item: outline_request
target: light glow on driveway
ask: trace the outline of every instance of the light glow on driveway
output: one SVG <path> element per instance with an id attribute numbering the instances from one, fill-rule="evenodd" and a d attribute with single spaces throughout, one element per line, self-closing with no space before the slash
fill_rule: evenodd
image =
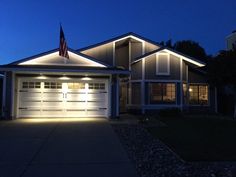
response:
<path id="1" fill-rule="evenodd" d="M 106 118 L 20 118 L 22 119 L 17 119 L 17 121 L 19 121 L 23 123 L 47 123 L 64 122 L 97 122 L 106 120 Z"/>

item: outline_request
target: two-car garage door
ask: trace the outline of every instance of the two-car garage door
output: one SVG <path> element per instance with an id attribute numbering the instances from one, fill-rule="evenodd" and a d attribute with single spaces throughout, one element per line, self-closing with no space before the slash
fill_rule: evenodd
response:
<path id="1" fill-rule="evenodd" d="M 75 81 L 50 80 L 41 80 L 19 79 L 18 90 L 17 117 L 108 117 L 108 81 L 105 79 L 101 80 L 81 81 Z"/>

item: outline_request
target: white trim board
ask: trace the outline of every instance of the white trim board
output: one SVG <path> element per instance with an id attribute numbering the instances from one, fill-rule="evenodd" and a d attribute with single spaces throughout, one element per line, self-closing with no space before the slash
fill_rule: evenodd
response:
<path id="1" fill-rule="evenodd" d="M 179 57 L 177 58 L 182 58 L 183 60 L 188 61 L 188 62 L 193 64 L 199 67 L 202 67 L 206 65 L 204 64 L 199 61 L 199 62 L 194 60 L 190 58 L 188 58 L 175 52 L 171 51 L 167 49 L 162 49 L 160 50 L 155 52 L 151 54 L 139 59 L 132 62 L 132 64 L 134 64 L 144 59 L 151 58 L 149 57 L 158 53 L 166 52 L 173 55 Z"/>
<path id="2" fill-rule="evenodd" d="M 162 75 L 167 76 L 165 75 L 170 75 L 170 54 L 166 53 L 157 53 L 156 56 L 156 75 Z M 159 60 L 160 56 L 167 56 L 167 72 L 159 72 L 158 67 L 159 69 Z"/>

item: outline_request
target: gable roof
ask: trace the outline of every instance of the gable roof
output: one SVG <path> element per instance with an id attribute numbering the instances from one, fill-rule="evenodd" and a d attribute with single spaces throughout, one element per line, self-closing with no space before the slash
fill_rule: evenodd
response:
<path id="1" fill-rule="evenodd" d="M 88 56 L 79 52 L 69 48 L 68 51 L 70 55 L 72 55 L 71 59 L 65 59 L 69 62 L 66 64 L 63 62 L 64 58 L 60 56 L 59 55 L 59 50 L 58 48 L 40 54 L 29 57 L 7 64 L 8 66 L 11 65 L 69 65 L 95 67 L 111 67 L 111 66 L 100 61 L 90 56 Z"/>
<path id="2" fill-rule="evenodd" d="M 106 40 L 102 42 L 100 42 L 96 44 L 91 45 L 83 48 L 77 49 L 77 51 L 81 52 L 86 50 L 94 48 L 99 46 L 102 45 L 112 42 L 119 40 L 120 40 L 131 37 L 132 38 L 145 41 L 150 43 L 159 47 L 160 47 L 162 46 L 158 43 L 154 41 L 144 37 L 132 32 L 131 32 L 124 34 L 107 40 Z"/>
<path id="3" fill-rule="evenodd" d="M 205 66 L 205 63 L 192 57 L 186 55 L 182 53 L 175 50 L 171 49 L 167 47 L 162 46 L 161 48 L 155 50 L 140 56 L 135 59 L 131 64 L 134 64 L 142 60 L 143 58 L 148 57 L 154 54 L 158 53 L 162 51 L 165 51 L 174 55 L 176 55 L 180 56 L 184 60 L 199 67 L 201 67 Z"/>

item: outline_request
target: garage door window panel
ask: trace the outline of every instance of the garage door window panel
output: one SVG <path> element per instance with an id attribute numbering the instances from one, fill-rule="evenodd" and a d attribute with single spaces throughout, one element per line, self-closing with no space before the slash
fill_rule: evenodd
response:
<path id="1" fill-rule="evenodd" d="M 41 83 L 39 82 L 22 82 L 22 88 L 24 89 L 28 89 L 41 88 Z"/>
<path id="2" fill-rule="evenodd" d="M 47 89 L 62 89 L 62 83 L 56 82 L 45 82 L 44 84 L 44 88 Z"/>

